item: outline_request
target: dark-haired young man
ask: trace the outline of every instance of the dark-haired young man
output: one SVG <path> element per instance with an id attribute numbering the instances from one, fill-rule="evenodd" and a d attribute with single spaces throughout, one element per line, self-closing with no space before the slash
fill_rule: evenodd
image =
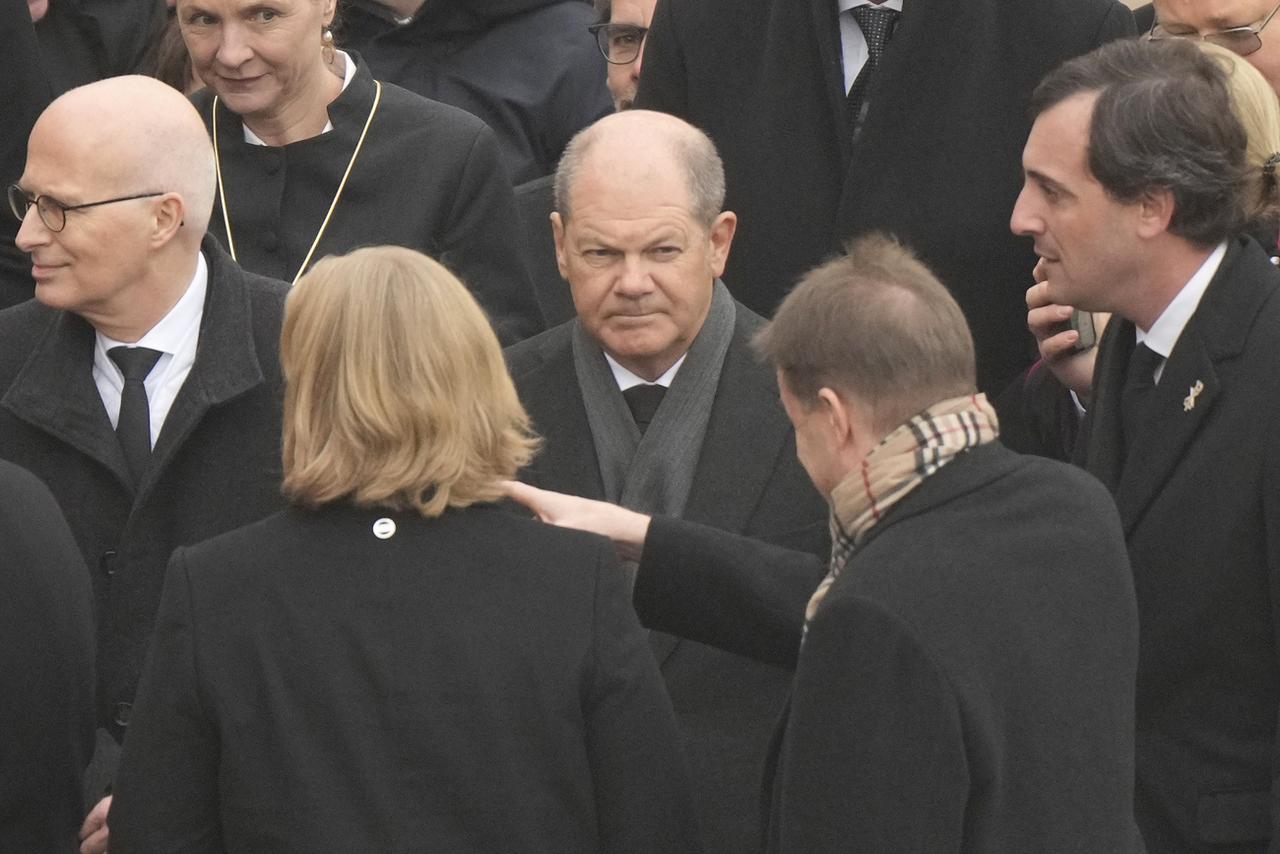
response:
<path id="1" fill-rule="evenodd" d="M 1280 276 L 1258 244 L 1238 234 L 1244 225 L 1245 133 L 1231 111 L 1224 70 L 1188 41 L 1118 42 L 1066 64 L 1043 81 L 1033 98 L 1035 121 L 1023 157 L 1026 181 L 1011 220 L 1014 231 L 1034 238 L 1044 280 L 1028 291 L 1029 321 L 1049 365 L 1088 405 L 1077 455 L 1113 492 L 1124 526 L 1138 596 L 1141 648 L 1136 700 L 1136 814 L 1150 852 L 1272 852 L 1280 839 L 1280 789 L 1276 784 L 1280 670 L 1277 648 L 1280 607 L 1280 400 Z M 1057 331 L 1072 307 L 1115 314 L 1098 349 L 1096 371 L 1080 364 L 1093 356 L 1074 352 L 1075 333 Z"/>

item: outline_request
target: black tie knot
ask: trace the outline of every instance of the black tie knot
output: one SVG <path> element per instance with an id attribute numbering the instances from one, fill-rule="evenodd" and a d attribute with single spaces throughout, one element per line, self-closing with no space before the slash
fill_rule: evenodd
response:
<path id="1" fill-rule="evenodd" d="M 110 349 L 108 355 L 121 371 L 124 377 L 125 382 L 142 381 L 147 377 L 163 353 L 150 348 L 138 347 L 117 346 Z"/>
<path id="2" fill-rule="evenodd" d="M 623 395 L 638 427 L 643 434 L 653 419 L 665 395 L 667 388 L 658 384 L 639 384 L 624 390 Z"/>
<path id="3" fill-rule="evenodd" d="M 873 68 L 879 64 L 899 13 L 898 11 L 871 4 L 853 7 L 850 11 L 863 33 L 868 52 L 868 64 Z"/>

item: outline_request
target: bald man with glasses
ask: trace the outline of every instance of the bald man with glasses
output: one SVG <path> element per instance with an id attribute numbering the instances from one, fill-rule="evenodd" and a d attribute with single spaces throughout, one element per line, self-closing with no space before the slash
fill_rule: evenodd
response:
<path id="1" fill-rule="evenodd" d="M 36 298 L 0 313 L 0 455 L 32 471 L 48 485 L 67 519 L 91 575 L 97 630 L 97 749 L 86 782 L 87 803 L 96 805 L 81 832 L 86 853 L 106 850 L 107 790 L 127 727 L 136 686 L 151 635 L 168 558 L 172 550 L 253 521 L 281 507 L 279 447 L 282 381 L 276 352 L 287 285 L 245 272 L 204 236 L 215 196 L 213 152 L 201 119 L 181 94 L 147 77 L 118 77 L 73 90 L 51 103 L 36 122 L 29 140 L 25 171 L 7 193 L 9 207 L 20 222 L 16 246 L 29 255 Z"/>

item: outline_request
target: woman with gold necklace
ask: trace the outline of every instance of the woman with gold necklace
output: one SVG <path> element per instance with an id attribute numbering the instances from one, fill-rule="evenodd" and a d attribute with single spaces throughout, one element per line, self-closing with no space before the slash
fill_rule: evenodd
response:
<path id="1" fill-rule="evenodd" d="M 449 266 L 467 285 L 486 310 L 504 344 L 516 341 L 542 328 L 540 314 L 518 250 L 518 214 L 492 131 L 472 115 L 375 80 L 357 56 L 335 49 L 330 29 L 337 0 L 178 0 L 177 17 L 196 72 L 209 88 L 193 97 L 214 139 L 219 189 L 209 230 L 244 268 L 293 282 L 320 257 L 371 244 L 393 244 L 417 249 Z"/>

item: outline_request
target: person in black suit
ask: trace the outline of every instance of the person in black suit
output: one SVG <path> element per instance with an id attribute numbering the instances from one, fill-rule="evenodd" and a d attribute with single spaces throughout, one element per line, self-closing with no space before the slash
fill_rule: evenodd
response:
<path id="1" fill-rule="evenodd" d="M 484 314 L 457 279 L 427 257 L 400 247 L 377 247 L 321 261 L 290 296 L 281 341 L 285 375 L 284 488 L 292 507 L 263 521 L 175 553 L 111 813 L 113 852 L 185 850 L 262 852 L 367 851 L 690 852 L 699 850 L 674 718 L 608 542 L 546 527 L 491 504 L 536 445 Z"/>
<path id="2" fill-rule="evenodd" d="M 1241 54 L 1263 74 L 1274 89 L 1280 92 L 1280 29 L 1270 29 L 1278 25 L 1272 21 L 1280 6 L 1273 0 L 1161 0 L 1133 10 L 1138 34 L 1149 34 L 1152 39 L 1175 38 L 1205 39 Z"/>
<path id="3" fill-rule="evenodd" d="M 279 439 L 281 380 L 276 353 L 286 285 L 241 271 L 205 234 L 214 193 L 213 154 L 199 117 L 181 93 L 146 77 L 119 77 L 75 89 L 50 104 L 32 130 L 25 173 L 8 192 L 10 205 L 22 221 L 16 244 L 31 256 L 37 298 L 0 313 L 0 456 L 29 469 L 49 486 L 65 515 L 92 575 L 96 608 L 99 745 L 86 790 L 93 804 L 109 785 L 117 745 L 124 737 L 162 586 L 166 561 L 175 546 L 198 541 L 265 516 L 281 505 Z M 104 849 L 106 802 L 91 812 L 86 852 Z"/>
<path id="4" fill-rule="evenodd" d="M 647 40 L 637 105 L 676 114 L 709 133 L 726 161 L 729 208 L 738 213 L 742 224 L 725 278 L 737 299 L 767 317 L 801 274 L 838 251 L 843 239 L 875 228 L 893 233 L 919 253 L 957 298 L 975 334 L 980 389 L 997 393 L 1025 367 L 1034 349 L 1023 330 L 1021 302 L 1035 260 L 1026 242 L 1007 233 L 1007 218 L 1019 186 L 1018 157 L 1028 129 L 1026 101 L 1038 80 L 1061 61 L 1133 32 L 1130 12 L 1117 0 L 963 0 L 946 3 L 888 0 L 869 14 L 887 17 L 878 32 L 888 40 L 868 63 L 867 40 L 850 6 L 866 6 L 859 0 L 660 0 Z M 860 90 L 857 135 L 847 93 L 863 74 Z"/>
<path id="5" fill-rule="evenodd" d="M 0 460 L 0 642 L 0 687 L 6 699 L 0 705 L 0 729 L 5 735 L 0 747 L 0 850 L 36 854 L 63 854 L 77 850 L 77 835 L 84 813 L 80 779 L 92 753 L 94 742 L 94 646 L 91 592 L 88 574 L 68 526 L 48 488 L 26 470 Z"/>
<path id="6" fill-rule="evenodd" d="M 1044 81 L 1032 102 L 1037 116 L 1023 157 L 1027 180 L 1012 219 L 1013 229 L 1034 237 L 1046 279 L 1028 292 L 1029 322 L 1050 368 L 1073 387 L 1087 409 L 1076 457 L 1113 492 L 1124 527 L 1136 584 L 1142 633 L 1137 689 L 1136 811 L 1149 849 L 1154 852 L 1266 852 L 1280 841 L 1280 792 L 1274 779 L 1280 680 L 1276 641 L 1280 560 L 1277 556 L 1280 460 L 1273 438 L 1280 400 L 1273 362 L 1280 347 L 1280 275 L 1256 242 L 1239 235 L 1256 176 L 1246 160 L 1246 134 L 1232 111 L 1224 67 L 1183 40 L 1117 43 L 1064 66 Z M 1074 353 L 1075 334 L 1053 326 L 1074 307 L 1114 313 L 1098 349 L 1096 370 L 1076 370 L 1090 355 Z"/>
<path id="7" fill-rule="evenodd" d="M 557 174 L 558 204 L 553 218 L 559 266 L 573 294 L 578 317 L 508 350 L 507 357 L 518 391 L 544 441 L 543 450 L 521 475 L 529 482 L 553 490 L 614 501 L 647 512 L 662 512 L 822 554 L 826 547 L 825 506 L 795 460 L 793 433 L 778 402 L 774 376 L 755 359 L 748 343 L 763 320 L 731 299 L 718 277 L 730 248 L 736 217 L 722 210 L 723 172 L 711 141 L 679 119 L 651 112 L 630 111 L 600 121 L 571 142 Z M 786 689 L 786 673 L 699 644 L 655 634 L 652 641 L 672 700 L 685 728 L 707 851 L 740 852 L 757 841 L 758 764 Z"/>
<path id="8" fill-rule="evenodd" d="M 925 267 L 894 242 L 873 235 L 804 278 L 756 340 L 778 368 L 780 395 L 796 431 L 798 455 L 814 484 L 829 500 L 834 541 L 830 562 L 689 522 L 511 485 L 508 490 L 546 520 L 607 534 L 639 562 L 634 607 L 648 624 L 794 669 L 790 699 L 765 763 L 766 851 L 800 854 L 831 852 L 1141 852 L 1132 806 L 1134 676 L 1138 649 L 1134 591 L 1115 508 L 1097 480 L 1062 463 L 1015 455 L 998 444 L 994 410 L 974 388 L 973 343 L 955 301 Z"/>

